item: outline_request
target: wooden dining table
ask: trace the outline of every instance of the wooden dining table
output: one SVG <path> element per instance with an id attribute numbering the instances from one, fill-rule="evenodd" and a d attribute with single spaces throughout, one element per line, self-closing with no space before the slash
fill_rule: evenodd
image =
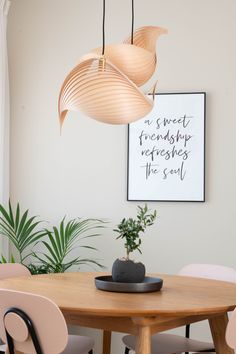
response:
<path id="1" fill-rule="evenodd" d="M 234 354 L 233 350 L 228 347 L 225 341 L 225 332 L 228 320 L 227 312 L 233 310 L 236 305 L 236 284 L 227 282 L 182 276 L 161 274 L 151 275 L 163 279 L 163 290 L 147 293 L 123 293 L 103 291 L 96 288 L 94 280 L 96 276 L 106 275 L 104 273 L 78 272 L 74 273 L 50 274 L 13 278 L 0 281 L 0 288 L 9 289 L 33 293 L 45 296 L 54 301 L 60 308 L 68 324 L 84 326 L 103 330 L 103 354 L 110 354 L 111 336 L 112 331 L 137 335 L 136 354 L 151 354 L 151 334 L 208 319 L 217 354 Z"/>

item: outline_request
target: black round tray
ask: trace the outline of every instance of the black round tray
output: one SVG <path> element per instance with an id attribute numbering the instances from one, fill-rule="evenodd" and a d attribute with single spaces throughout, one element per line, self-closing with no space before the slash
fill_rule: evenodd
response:
<path id="1" fill-rule="evenodd" d="M 138 293 L 152 292 L 156 291 L 160 291 L 163 285 L 163 280 L 159 278 L 149 277 L 145 277 L 144 281 L 140 283 L 128 283 L 114 282 L 112 278 L 112 276 L 97 276 L 99 277 L 95 277 L 95 284 L 97 288 L 97 289 L 106 291 L 117 292 Z"/>

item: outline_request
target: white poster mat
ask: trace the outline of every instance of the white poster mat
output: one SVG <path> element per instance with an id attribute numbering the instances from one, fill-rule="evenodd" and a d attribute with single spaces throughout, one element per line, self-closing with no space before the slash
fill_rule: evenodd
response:
<path id="1" fill-rule="evenodd" d="M 204 183 L 205 145 L 205 93 L 200 92 L 198 93 L 185 93 L 157 94 L 155 97 L 154 107 L 150 114 L 146 116 L 142 119 L 129 125 L 128 132 L 128 200 L 147 201 L 205 201 Z"/>

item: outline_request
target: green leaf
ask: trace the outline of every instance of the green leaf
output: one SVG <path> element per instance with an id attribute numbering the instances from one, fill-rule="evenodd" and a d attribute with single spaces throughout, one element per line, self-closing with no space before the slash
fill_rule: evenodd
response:
<path id="1" fill-rule="evenodd" d="M 81 265 L 81 260 L 80 255 L 71 259 L 71 254 L 75 249 L 78 254 L 79 247 L 92 251 L 96 251 L 96 248 L 89 244 L 80 244 L 81 241 L 89 240 L 100 235 L 97 230 L 102 228 L 102 221 L 95 219 L 72 219 L 66 222 L 65 217 L 59 222 L 59 227 L 53 226 L 52 229 L 46 229 L 46 240 L 41 241 L 45 247 L 45 251 L 41 255 L 35 254 L 35 258 L 39 260 L 43 264 L 48 264 L 48 267 L 54 272 L 63 272 L 73 266 Z M 83 258 L 83 264 L 93 264 L 101 267 L 100 263 L 89 258 Z"/>
<path id="2" fill-rule="evenodd" d="M 3 236 L 8 238 L 12 242 L 19 254 L 21 262 L 25 259 L 31 255 L 32 250 L 28 249 L 27 248 L 38 240 L 46 234 L 40 230 L 36 230 L 41 222 L 41 221 L 34 222 L 36 216 L 30 217 L 28 216 L 29 212 L 28 210 L 24 211 L 22 215 L 19 203 L 17 203 L 15 214 L 14 212 L 9 199 L 8 207 L 8 211 L 0 204 L 0 231 Z M 26 248 L 28 252 L 26 254 Z"/>
<path id="3" fill-rule="evenodd" d="M 29 246 L 29 245 L 34 244 L 39 240 L 43 238 L 47 233 L 44 231 L 39 230 L 32 234 L 33 233 L 29 233 L 29 235 L 24 239 L 24 243 L 22 243 L 22 239 L 20 242 L 21 246 L 22 251 L 23 250 Z"/>
<path id="4" fill-rule="evenodd" d="M 65 237 L 64 223 L 65 217 L 64 217 L 61 222 L 60 225 L 60 235 L 61 239 L 62 249 L 64 249 L 66 244 Z"/>
<path id="5" fill-rule="evenodd" d="M 19 204 L 18 202 L 17 206 L 15 220 L 15 230 L 17 231 L 19 223 L 20 213 L 20 209 Z"/>
<path id="6" fill-rule="evenodd" d="M 28 213 L 28 211 L 26 211 L 23 216 L 21 220 L 17 234 L 18 238 L 23 242 L 31 232 L 35 229 L 38 224 L 40 224 L 40 221 L 37 222 L 33 224 L 31 223 L 34 221 L 35 217 L 32 217 L 27 220 L 26 220 Z"/>
<path id="7" fill-rule="evenodd" d="M 48 250 L 50 255 L 51 255 L 55 262 L 58 262 L 60 258 L 55 251 L 54 246 L 53 248 L 53 244 L 49 244 L 48 242 L 44 241 L 42 241 L 42 242 Z"/>
<path id="8" fill-rule="evenodd" d="M 58 229 L 54 226 L 53 229 L 55 237 L 55 241 L 56 247 L 58 251 L 60 257 L 62 256 L 63 250 L 62 251 L 61 235 L 59 233 Z"/>
<path id="9" fill-rule="evenodd" d="M 13 227 L 15 227 L 14 221 L 14 217 L 13 214 L 10 199 L 9 201 L 9 205 L 8 203 L 9 209 L 9 216 Z"/>
<path id="10" fill-rule="evenodd" d="M 113 231 L 119 234 L 115 239 L 124 239 L 124 246 L 126 250 L 127 254 L 127 258 L 129 258 L 129 253 L 134 252 L 132 251 L 138 250 L 141 254 L 140 244 L 141 246 L 141 233 L 144 233 L 147 227 L 153 225 L 157 215 L 156 209 L 150 214 L 146 203 L 144 206 L 145 207 L 137 206 L 137 214 L 136 219 L 131 218 L 125 219 L 124 217 L 121 221 Z"/>
<path id="11" fill-rule="evenodd" d="M 7 263 L 7 262 L 6 258 L 2 255 L 1 256 L 1 263 Z"/>
<path id="12" fill-rule="evenodd" d="M 16 263 L 15 260 L 14 256 L 11 254 L 10 262 L 12 263 Z"/>
<path id="13" fill-rule="evenodd" d="M 9 215 L 8 214 L 8 213 L 4 207 L 0 204 L 0 212 L 7 221 L 9 225 L 12 225 L 10 226 L 14 227 L 14 221 L 13 223 Z"/>

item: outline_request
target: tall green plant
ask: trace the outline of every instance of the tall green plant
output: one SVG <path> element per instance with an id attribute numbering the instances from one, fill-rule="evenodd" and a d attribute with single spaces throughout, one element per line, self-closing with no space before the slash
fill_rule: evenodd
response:
<path id="1" fill-rule="evenodd" d="M 31 249 L 29 247 L 30 245 L 32 249 L 32 247 L 36 242 L 46 235 L 45 230 L 37 230 L 38 226 L 43 221 L 36 221 L 37 216 L 29 217 L 29 211 L 27 210 L 22 213 L 18 202 L 15 212 L 13 210 L 9 199 L 8 210 L 0 204 L 0 234 L 8 238 L 15 247 L 18 252 L 19 259 L 22 264 L 32 253 Z"/>
<path id="2" fill-rule="evenodd" d="M 70 220 L 67 223 L 64 216 L 58 227 L 54 226 L 52 230 L 45 229 L 47 239 L 42 241 L 45 247 L 46 251 L 41 254 L 37 253 L 34 253 L 34 257 L 42 264 L 40 265 L 47 267 L 48 271 L 56 273 L 59 272 L 64 272 L 72 266 L 78 266 L 84 264 L 93 264 L 102 267 L 102 265 L 94 259 L 80 257 L 80 256 L 73 257 L 72 254 L 75 249 L 79 247 L 86 248 L 91 250 L 95 250 L 97 249 L 86 244 L 81 244 L 81 241 L 87 239 L 94 237 L 99 236 L 98 230 L 103 227 L 104 222 L 96 219 L 85 219 L 83 220 L 79 218 Z"/>

